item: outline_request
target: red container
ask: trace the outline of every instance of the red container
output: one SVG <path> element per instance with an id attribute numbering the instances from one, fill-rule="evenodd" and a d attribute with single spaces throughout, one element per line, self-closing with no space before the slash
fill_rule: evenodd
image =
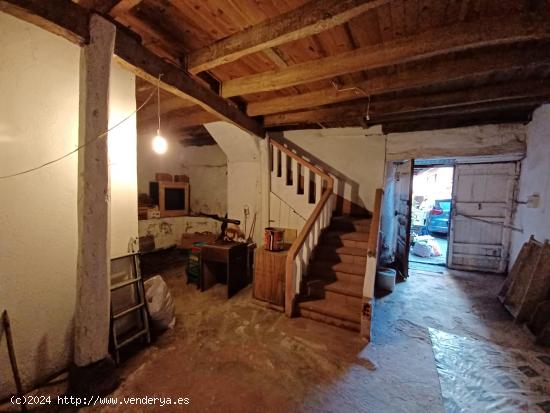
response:
<path id="1" fill-rule="evenodd" d="M 264 229 L 264 249 L 271 251 L 280 251 L 284 250 L 285 243 L 284 240 L 284 234 L 285 230 L 280 228 L 268 227 Z"/>

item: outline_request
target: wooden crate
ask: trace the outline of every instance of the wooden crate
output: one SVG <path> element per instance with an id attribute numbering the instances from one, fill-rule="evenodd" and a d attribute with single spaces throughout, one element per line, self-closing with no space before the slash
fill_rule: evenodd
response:
<path id="1" fill-rule="evenodd" d="M 255 264 L 253 288 L 253 297 L 259 300 L 267 302 L 280 307 L 284 307 L 285 303 L 285 270 L 287 251 L 268 251 L 260 248 L 256 251 L 255 258 Z"/>

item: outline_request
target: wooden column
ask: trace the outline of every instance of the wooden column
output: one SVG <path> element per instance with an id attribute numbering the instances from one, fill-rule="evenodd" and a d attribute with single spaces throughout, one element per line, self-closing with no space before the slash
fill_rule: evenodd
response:
<path id="1" fill-rule="evenodd" d="M 80 91 L 79 144 L 89 143 L 79 153 L 78 210 L 78 243 L 77 288 L 75 319 L 74 363 L 78 367 L 85 367 L 108 357 L 110 290 L 109 292 L 110 274 L 110 247 L 109 218 L 110 200 L 107 136 L 96 138 L 108 129 L 110 68 L 114 47 L 116 31 L 115 26 L 100 16 L 92 15 L 90 21 L 90 43 L 81 49 L 80 64 Z"/>

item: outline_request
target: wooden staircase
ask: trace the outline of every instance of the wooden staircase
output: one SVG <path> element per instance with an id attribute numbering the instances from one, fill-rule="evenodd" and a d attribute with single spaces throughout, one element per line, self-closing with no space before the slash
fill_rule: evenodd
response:
<path id="1" fill-rule="evenodd" d="M 300 315 L 318 321 L 356 331 L 360 331 L 360 323 L 364 281 L 366 266 L 371 219 L 362 217 L 344 216 L 331 218 L 331 224 L 325 229 L 309 263 L 307 274 L 303 281 L 302 293 L 298 304 Z"/>

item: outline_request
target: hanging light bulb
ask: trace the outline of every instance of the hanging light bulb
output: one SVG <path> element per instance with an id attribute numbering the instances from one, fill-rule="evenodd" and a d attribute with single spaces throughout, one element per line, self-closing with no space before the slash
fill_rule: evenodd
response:
<path id="1" fill-rule="evenodd" d="M 160 81 L 162 74 L 159 74 L 157 86 L 157 107 L 158 125 L 157 134 L 153 138 L 152 143 L 152 147 L 154 151 L 158 154 L 162 154 L 166 153 L 168 146 L 167 141 L 161 134 L 160 129 L 161 125 L 160 112 Z"/>
<path id="2" fill-rule="evenodd" d="M 157 134 L 157 135 L 153 137 L 152 143 L 152 147 L 154 151 L 158 154 L 162 154 L 166 153 L 168 145 L 166 139 L 158 133 Z"/>

